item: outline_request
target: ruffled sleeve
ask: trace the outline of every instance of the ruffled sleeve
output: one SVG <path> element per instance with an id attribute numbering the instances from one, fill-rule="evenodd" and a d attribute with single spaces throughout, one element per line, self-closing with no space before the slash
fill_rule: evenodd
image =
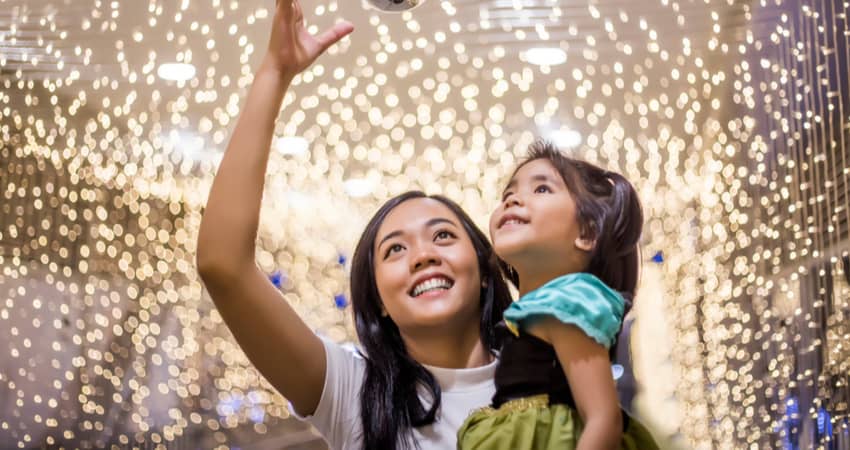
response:
<path id="1" fill-rule="evenodd" d="M 625 301 L 621 295 L 593 275 L 586 273 L 575 273 L 559 277 L 528 293 L 512 304 L 504 313 L 505 321 L 511 329 L 526 328 L 536 320 L 548 317 L 553 317 L 564 323 L 576 326 L 598 343 L 608 348 L 613 345 L 623 319 Z"/>

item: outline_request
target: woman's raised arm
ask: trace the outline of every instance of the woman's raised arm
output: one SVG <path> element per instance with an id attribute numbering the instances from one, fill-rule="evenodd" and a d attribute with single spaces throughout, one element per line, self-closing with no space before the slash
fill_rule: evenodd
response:
<path id="1" fill-rule="evenodd" d="M 326 367 L 323 344 L 281 296 L 255 262 L 255 247 L 266 168 L 276 119 L 285 93 L 294 77 L 306 68 L 328 48 L 354 29 L 349 23 L 339 23 L 321 35 L 313 36 L 305 29 L 302 10 L 297 0 L 277 0 L 268 50 L 255 76 L 246 101 L 213 183 L 199 233 L 197 253 L 197 262 L 199 273 L 218 310 L 244 352 L 266 379 L 293 404 L 299 413 L 308 414 L 314 411 L 321 396 Z"/>

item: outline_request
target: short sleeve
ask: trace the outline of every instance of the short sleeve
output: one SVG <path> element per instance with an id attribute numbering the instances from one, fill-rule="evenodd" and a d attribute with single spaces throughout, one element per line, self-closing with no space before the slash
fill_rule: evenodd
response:
<path id="1" fill-rule="evenodd" d="M 613 345 L 623 319 L 625 302 L 623 296 L 589 273 L 576 273 L 559 277 L 528 293 L 510 306 L 504 313 L 505 321 L 512 327 L 526 328 L 536 320 L 546 317 L 553 317 L 566 324 L 576 326 L 591 338 L 608 349 Z"/>
<path id="2" fill-rule="evenodd" d="M 322 339 L 324 345 L 327 362 L 325 380 L 320 400 L 313 415 L 300 416 L 290 404 L 290 410 L 294 416 L 309 423 L 315 427 L 333 449 L 346 449 L 362 447 L 362 426 L 360 418 L 360 391 L 365 375 L 365 361 L 358 355 L 335 343 Z"/>

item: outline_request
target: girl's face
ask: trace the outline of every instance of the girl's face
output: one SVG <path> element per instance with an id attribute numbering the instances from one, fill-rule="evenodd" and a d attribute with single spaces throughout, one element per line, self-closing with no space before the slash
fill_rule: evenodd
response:
<path id="1" fill-rule="evenodd" d="M 480 304 L 481 278 L 477 256 L 471 240 L 459 219 L 452 211 L 438 200 L 426 198 L 414 198 L 401 203 L 387 215 L 377 232 L 374 249 L 374 266 L 377 288 L 385 310 L 400 329 L 405 332 L 446 327 L 467 327 L 480 321 Z"/>
<path id="2" fill-rule="evenodd" d="M 517 171 L 503 192 L 503 201 L 493 213 L 490 222 L 490 235 L 497 255 L 511 265 L 521 274 L 536 267 L 562 267 L 562 274 L 583 270 L 587 253 L 593 246 L 593 240 L 582 239 L 575 202 L 561 175 L 547 159 L 537 159 L 526 163 Z"/>

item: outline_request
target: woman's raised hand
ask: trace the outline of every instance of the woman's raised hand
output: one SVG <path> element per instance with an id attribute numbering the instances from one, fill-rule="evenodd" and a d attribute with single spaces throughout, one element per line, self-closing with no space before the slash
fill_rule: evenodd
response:
<path id="1" fill-rule="evenodd" d="M 307 68 L 325 51 L 331 46 L 353 31 L 353 25 L 347 22 L 340 22 L 316 36 L 311 35 L 305 27 L 303 11 L 299 0 L 276 0 L 276 9 L 274 17 L 268 51 L 263 64 L 269 68 L 277 71 L 281 76 L 291 78 Z"/>
<path id="2" fill-rule="evenodd" d="M 215 178 L 199 232 L 197 256 L 198 271 L 220 314 L 247 356 L 268 381 L 303 414 L 312 414 L 321 398 L 326 371 L 326 362 L 323 344 L 286 301 L 256 264 L 256 240 L 268 159 L 275 126 L 288 85 L 297 74 L 309 67 L 318 56 L 353 30 L 352 24 L 340 23 L 315 37 L 306 30 L 302 10 L 297 0 L 277 0 L 269 47 L 255 76 L 236 126 Z"/>

